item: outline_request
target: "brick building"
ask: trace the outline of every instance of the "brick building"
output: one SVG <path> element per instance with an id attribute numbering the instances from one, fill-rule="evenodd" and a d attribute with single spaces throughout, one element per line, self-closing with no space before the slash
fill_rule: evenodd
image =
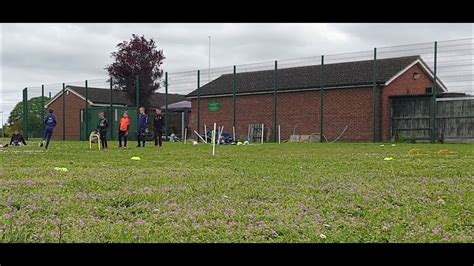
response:
<path id="1" fill-rule="evenodd" d="M 271 70 L 237 73 L 235 81 L 236 94 L 235 115 L 236 137 L 246 140 L 249 124 L 264 124 L 269 134 L 265 134 L 273 140 L 274 120 L 274 89 L 275 77 L 278 85 L 277 104 L 278 109 L 277 122 L 281 127 L 281 140 L 288 139 L 291 134 L 308 135 L 320 132 L 320 89 L 321 65 L 278 69 L 277 75 Z M 325 137 L 330 140 L 336 138 L 347 125 L 347 130 L 341 139 L 356 141 L 368 141 L 373 139 L 373 71 L 373 60 L 324 64 L 324 121 L 323 129 Z M 376 64 L 376 139 L 385 140 L 392 138 L 391 125 L 391 98 L 399 96 L 431 95 L 433 86 L 433 74 L 425 62 L 418 56 L 379 59 Z M 225 74 L 200 88 L 200 133 L 205 123 L 208 127 L 215 122 L 230 132 L 233 125 L 233 74 Z M 193 103 L 189 127 L 197 129 L 197 89 L 186 96 Z M 438 79 L 437 86 L 439 92 L 447 91 Z M 219 108 L 214 110 L 209 106 L 218 104 Z"/>
<path id="2" fill-rule="evenodd" d="M 86 108 L 86 91 L 85 87 L 71 86 L 66 86 L 65 90 L 66 96 L 66 127 L 65 134 L 66 140 L 79 140 L 81 135 L 81 109 Z M 45 108 L 53 108 L 54 112 L 57 117 L 57 125 L 53 137 L 55 139 L 63 139 L 63 94 L 62 91 L 57 94 L 46 104 Z M 92 88 L 88 87 L 88 108 L 101 107 L 110 107 L 111 94 L 109 89 L 99 88 Z M 112 90 L 112 107 L 132 107 L 136 106 L 126 97 L 126 92 L 119 90 Z M 165 105 L 165 94 L 161 93 L 156 93 L 152 95 L 150 100 L 151 108 L 160 107 Z M 168 104 L 176 103 L 185 100 L 185 96 L 177 94 L 168 94 Z M 115 122 L 115 128 L 116 130 L 119 122 Z"/>

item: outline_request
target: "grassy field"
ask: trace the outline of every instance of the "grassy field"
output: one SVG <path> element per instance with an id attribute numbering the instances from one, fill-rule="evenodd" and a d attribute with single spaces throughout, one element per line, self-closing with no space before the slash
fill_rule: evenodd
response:
<path id="1" fill-rule="evenodd" d="M 55 141 L 47 152 L 32 143 L 27 147 L 5 148 L 0 150 L 0 242 L 473 242 L 474 180 L 474 146 L 464 144 L 386 144 L 382 147 L 378 144 L 273 144 L 238 146 L 218 146 L 216 158 L 211 156 L 211 145 L 197 146 L 167 143 L 159 150 L 150 145 L 144 149 L 135 148 L 135 141 L 128 150 L 116 149 L 117 142 L 111 142 L 109 152 L 90 150 L 87 142 L 63 142 Z M 409 156 L 408 150 L 420 148 L 427 155 Z M 438 155 L 439 149 L 449 149 L 457 153 L 449 156 Z M 68 172 L 55 171 L 54 167 L 66 167 Z M 131 160 L 131 156 L 140 156 L 140 161 Z M 394 160 L 383 160 L 392 156 Z"/>

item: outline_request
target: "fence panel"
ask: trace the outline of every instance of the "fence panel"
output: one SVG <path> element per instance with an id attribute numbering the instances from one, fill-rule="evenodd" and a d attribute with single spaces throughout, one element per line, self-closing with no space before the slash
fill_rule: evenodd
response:
<path id="1" fill-rule="evenodd" d="M 438 106 L 437 113 L 437 121 L 439 126 L 439 130 L 445 140 L 453 140 L 474 139 L 474 98 L 467 99 L 465 98 L 457 98 L 459 99 L 454 99 L 439 101 L 437 102 Z"/>
<path id="2" fill-rule="evenodd" d="M 271 61 L 262 63 L 241 65 L 236 66 L 236 74 L 228 75 L 227 78 L 222 80 L 222 86 L 225 86 L 227 95 L 232 96 L 235 89 L 235 139 L 242 141 L 257 142 L 262 143 L 261 131 L 258 127 L 263 125 L 263 142 L 273 141 L 275 116 L 274 113 L 274 99 L 275 77 L 275 62 Z M 227 97 L 227 101 L 233 101 L 233 97 Z M 251 127 L 257 127 L 252 131 Z M 235 76 L 235 83 L 233 77 L 233 76 Z"/>
<path id="3" fill-rule="evenodd" d="M 109 122 L 109 126 L 107 132 L 107 139 L 112 140 L 118 140 L 119 115 L 114 108 L 119 107 L 126 106 L 129 102 L 119 90 L 113 87 L 114 84 L 109 81 L 111 80 L 107 78 L 97 79 L 87 80 L 87 89 L 85 86 L 85 82 L 77 88 L 81 92 L 80 94 L 85 98 L 78 104 L 79 110 L 74 110 L 75 113 L 82 112 L 83 116 L 82 124 L 85 124 L 81 127 L 85 133 L 85 131 L 87 126 L 87 133 L 80 139 L 87 140 L 89 135 L 92 131 L 97 129 L 99 112 L 104 112 L 105 116 Z M 86 109 L 86 99 L 88 104 Z"/>
<path id="4" fill-rule="evenodd" d="M 24 95 L 27 104 L 22 106 L 22 110 L 23 114 L 21 118 L 21 122 L 18 120 L 14 129 L 19 130 L 24 136 L 28 140 L 37 139 L 41 139 L 43 135 L 44 107 L 43 102 L 47 101 L 42 96 L 42 86 L 37 86 L 35 87 L 29 87 L 23 90 Z"/>
<path id="5" fill-rule="evenodd" d="M 321 88 L 324 87 L 322 74 L 324 68 L 321 64 L 321 56 L 277 61 L 277 69 L 275 95 L 277 123 L 274 123 L 274 130 L 276 134 L 273 138 L 278 141 L 278 129 L 280 132 L 280 138 L 283 142 L 290 141 L 308 141 L 315 142 L 321 140 L 321 128 L 324 112 L 321 112 L 323 104 L 324 92 Z"/>
<path id="6" fill-rule="evenodd" d="M 204 129 L 208 131 L 206 134 L 211 136 L 209 131 L 213 129 L 213 124 L 216 123 L 216 130 L 223 127 L 223 131 L 232 134 L 233 118 L 232 84 L 233 74 L 233 67 L 223 67 L 221 68 L 217 68 L 201 70 L 199 79 L 200 83 L 200 125 L 199 132 L 205 132 Z"/>
<path id="7" fill-rule="evenodd" d="M 197 71 L 184 72 L 168 73 L 167 78 L 168 85 L 167 89 L 168 93 L 167 100 L 162 106 L 162 108 L 165 112 L 166 127 L 165 130 L 168 136 L 174 133 L 179 138 L 183 140 L 186 128 L 187 138 L 191 138 L 196 137 L 193 132 L 193 130 L 197 130 L 197 124 L 198 112 L 196 95 L 198 87 L 198 75 Z M 188 94 L 194 94 L 194 98 L 187 98 Z"/>
<path id="8" fill-rule="evenodd" d="M 438 59 L 437 63 L 438 77 L 442 83 L 448 90 L 448 92 L 459 93 L 474 94 L 474 86 L 473 82 L 474 68 L 474 39 L 467 39 L 448 41 L 443 41 L 436 43 L 438 44 L 437 55 Z"/>
<path id="9" fill-rule="evenodd" d="M 373 83 L 373 51 L 363 51 L 353 53 L 329 55 L 324 55 L 324 68 L 323 77 L 325 86 L 324 93 L 324 134 L 328 141 L 348 140 L 357 141 L 372 141 L 374 138 L 373 131 L 378 126 L 374 122 L 378 116 L 379 110 L 374 108 L 378 98 L 374 98 Z"/>
<path id="10" fill-rule="evenodd" d="M 65 128 L 64 126 L 65 122 L 63 112 L 66 108 L 67 101 L 62 101 L 64 100 L 62 96 L 63 84 L 61 83 L 54 84 L 47 84 L 43 85 L 45 97 L 48 96 L 45 99 L 45 106 L 44 111 L 47 113 L 44 115 L 48 115 L 48 110 L 52 109 L 55 116 L 57 120 L 57 124 L 53 132 L 52 138 L 55 140 L 63 140 L 65 135 Z M 36 95 L 41 95 L 39 91 L 41 90 L 41 86 L 35 88 Z M 44 120 L 42 123 L 42 130 L 44 130 Z M 27 135 L 30 135 L 29 131 Z M 66 124 L 67 127 L 67 121 Z"/>

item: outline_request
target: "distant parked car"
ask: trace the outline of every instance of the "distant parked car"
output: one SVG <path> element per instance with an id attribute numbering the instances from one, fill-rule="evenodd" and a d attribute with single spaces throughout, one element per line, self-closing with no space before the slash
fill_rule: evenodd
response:
<path id="1" fill-rule="evenodd" d="M 221 144 L 230 144 L 234 142 L 234 140 L 230 132 L 223 131 L 221 135 Z M 207 133 L 207 137 L 209 142 L 212 142 L 212 134 L 213 130 L 209 130 Z M 216 143 L 217 143 L 219 135 L 219 131 L 217 129 L 216 131 Z"/>

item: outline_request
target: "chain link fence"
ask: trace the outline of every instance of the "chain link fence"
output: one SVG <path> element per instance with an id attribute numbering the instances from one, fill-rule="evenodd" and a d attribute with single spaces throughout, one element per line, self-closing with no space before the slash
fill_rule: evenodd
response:
<path id="1" fill-rule="evenodd" d="M 234 140 L 257 142 L 287 142 L 381 141 L 407 139 L 431 141 L 460 140 L 474 140 L 474 89 L 473 85 L 474 63 L 474 39 L 455 40 L 376 48 L 361 52 L 325 55 L 174 73 L 164 72 L 159 81 L 151 81 L 146 77 L 132 76 L 118 80 L 108 78 L 53 84 L 24 88 L 21 110 L 12 112 L 10 126 L 21 131 L 30 139 L 42 138 L 44 128 L 43 124 L 48 109 L 53 109 L 58 121 L 53 138 L 63 140 L 87 140 L 90 132 L 96 128 L 99 112 L 104 112 L 110 123 L 108 135 L 111 140 L 117 139 L 120 119 L 126 110 L 133 121 L 129 136 L 132 140 L 137 138 L 138 117 L 139 107 L 144 106 L 149 117 L 149 132 L 153 132 L 153 117 L 156 108 L 163 109 L 165 116 L 164 137 L 205 139 L 215 123 L 219 131 L 227 132 Z M 150 86 L 156 91 L 151 93 Z"/>

